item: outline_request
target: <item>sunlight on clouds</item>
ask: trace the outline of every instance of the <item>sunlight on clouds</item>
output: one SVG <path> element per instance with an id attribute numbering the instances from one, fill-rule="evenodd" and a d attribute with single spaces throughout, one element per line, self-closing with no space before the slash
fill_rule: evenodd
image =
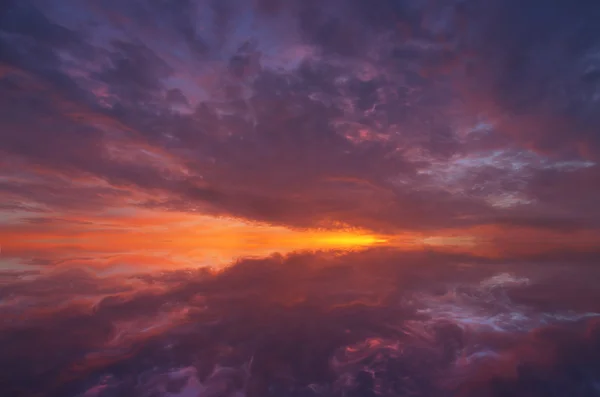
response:
<path id="1" fill-rule="evenodd" d="M 94 216 L 81 216 L 61 214 L 20 213 L 21 219 L 12 218 L 0 227 L 0 243 L 2 247 L 0 262 L 14 270 L 43 270 L 55 267 L 85 267 L 106 274 L 202 267 L 223 268 L 242 258 L 258 258 L 276 254 L 286 255 L 293 252 L 336 251 L 354 251 L 381 247 L 404 251 L 425 250 L 471 254 L 486 257 L 498 257 L 514 254 L 534 254 L 556 247 L 590 250 L 598 240 L 597 233 L 570 233 L 573 242 L 560 233 L 546 233 L 543 239 L 532 237 L 533 230 L 526 228 L 499 228 L 493 225 L 473 228 L 438 230 L 432 233 L 415 230 L 385 234 L 339 225 L 337 229 L 297 229 L 227 217 L 123 208 L 113 209 Z"/>
<path id="2" fill-rule="evenodd" d="M 421 240 L 423 244 L 430 246 L 438 246 L 442 247 L 446 246 L 456 246 L 469 247 L 474 245 L 476 241 L 473 236 L 432 236 L 430 237 L 426 237 Z"/>
<path id="3" fill-rule="evenodd" d="M 115 268 L 134 270 L 202 266 L 223 267 L 239 258 L 267 256 L 276 253 L 285 254 L 296 251 L 341 250 L 361 249 L 388 243 L 387 237 L 354 229 L 326 230 L 296 230 L 284 227 L 257 223 L 230 218 L 180 213 L 166 213 L 125 208 L 118 211 L 112 210 L 83 222 L 75 217 L 58 214 L 52 217 L 25 217 L 9 226 L 0 229 L 0 239 L 3 245 L 5 257 L 20 258 L 24 262 L 31 264 L 43 258 L 46 262 L 66 266 L 82 266 L 108 269 Z"/>
<path id="4" fill-rule="evenodd" d="M 322 243 L 325 245 L 330 245 L 334 247 L 357 246 L 368 246 L 378 244 L 387 243 L 389 240 L 385 238 L 367 234 L 354 234 L 334 233 L 318 236 L 316 239 L 317 243 Z"/>

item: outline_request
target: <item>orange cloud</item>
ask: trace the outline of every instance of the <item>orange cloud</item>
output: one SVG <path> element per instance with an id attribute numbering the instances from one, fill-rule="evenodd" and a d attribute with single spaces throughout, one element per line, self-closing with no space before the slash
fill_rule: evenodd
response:
<path id="1" fill-rule="evenodd" d="M 5 255 L 16 257 L 51 257 L 57 265 L 93 265 L 103 267 L 184 267 L 202 265 L 222 266 L 238 258 L 260 256 L 306 250 L 342 250 L 362 248 L 387 243 L 386 237 L 358 230 L 295 230 L 279 226 L 260 224 L 229 218 L 222 218 L 203 215 L 124 209 L 88 218 L 62 217 L 23 219 L 19 222 L 0 228 L 0 241 Z"/>
<path id="2" fill-rule="evenodd" d="M 229 218 L 179 212 L 168 212 L 123 208 L 95 215 L 78 217 L 57 214 L 53 217 L 24 217 L 0 227 L 0 243 L 2 247 L 2 256 L 26 264 L 71 267 L 87 267 L 111 271 L 133 271 L 208 266 L 221 268 L 240 258 L 268 256 L 275 253 L 286 254 L 297 251 L 342 250 L 355 250 L 378 246 L 384 246 L 402 250 L 428 250 L 475 255 L 488 258 L 513 257 L 527 257 L 554 252 L 575 252 L 581 254 L 595 249 L 600 238 L 595 231 L 560 232 L 524 227 L 491 225 L 460 229 L 450 229 L 427 232 L 409 232 L 393 235 L 382 235 L 359 229 L 318 230 L 310 229 L 301 230 Z"/>

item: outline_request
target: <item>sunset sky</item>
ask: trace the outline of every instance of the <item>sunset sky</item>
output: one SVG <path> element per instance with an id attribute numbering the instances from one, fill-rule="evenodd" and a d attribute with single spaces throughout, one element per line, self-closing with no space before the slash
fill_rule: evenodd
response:
<path id="1" fill-rule="evenodd" d="M 464 2 L 408 1 L 402 2 L 238 0 L 220 1 L 162 1 L 63 0 L 57 1 L 7 1 L 0 7 L 0 262 L 9 269 L 38 271 L 56 266 L 172 267 L 224 264 L 235 258 L 301 250 L 343 249 L 385 244 L 407 248 L 476 250 L 479 255 L 541 255 L 550 253 L 594 256 L 600 240 L 600 151 L 598 97 L 597 27 L 585 24 L 600 14 L 592 2 L 579 2 L 575 8 L 562 1 L 530 1 L 524 9 L 519 1 Z"/>
<path id="2" fill-rule="evenodd" d="M 0 0 L 0 397 L 500 397 L 597 396 L 600 391 L 600 67 L 600 3 L 596 0 Z"/>

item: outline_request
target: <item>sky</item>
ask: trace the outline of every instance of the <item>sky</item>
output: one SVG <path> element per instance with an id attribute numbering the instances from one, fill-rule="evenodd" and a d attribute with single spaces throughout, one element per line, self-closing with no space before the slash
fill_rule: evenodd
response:
<path id="1" fill-rule="evenodd" d="M 388 316 L 435 316 L 403 330 L 415 346 L 435 339 L 439 320 L 486 330 L 464 346 L 492 346 L 489 350 L 466 353 L 450 377 L 455 382 L 479 363 L 474 357 L 501 357 L 475 374 L 465 395 L 489 396 L 477 388 L 498 376 L 518 389 L 517 358 L 526 356 L 538 371 L 560 374 L 564 361 L 588 369 L 592 356 L 571 357 L 567 351 L 600 352 L 597 323 L 567 332 L 562 340 L 531 331 L 557 321 L 578 321 L 599 312 L 595 267 L 600 259 L 600 5 L 594 0 L 4 0 L 0 2 L 0 317 L 0 346 L 7 347 L 0 360 L 0 383 L 15 396 L 105 397 L 122 386 L 123 396 L 146 395 L 126 389 L 142 364 L 158 357 L 164 371 L 148 388 L 169 397 L 216 396 L 222 377 L 252 377 L 247 396 L 265 397 L 274 378 L 282 388 L 292 375 L 315 390 L 325 372 L 317 358 L 330 355 L 338 381 L 360 361 L 353 354 L 400 356 Z M 489 319 L 472 300 L 473 296 L 496 297 L 501 289 L 503 302 Z M 226 373 L 200 366 L 188 352 L 202 345 L 211 362 L 236 371 Z M 293 349 L 296 343 L 319 340 L 310 359 Z M 167 335 L 179 343 L 171 350 L 152 350 Z M 273 324 L 274 340 L 254 338 L 266 324 Z M 212 331 L 195 329 L 190 320 L 219 325 Z M 423 396 L 448 396 L 438 390 L 420 389 Z M 394 299 L 422 304 L 396 307 Z M 168 391 L 170 382 L 180 381 L 179 392 Z M 284 357 L 303 356 L 290 365 Z M 551 345 L 552 357 L 539 353 Z M 280 308 L 294 308 L 286 318 Z M 449 287 L 448 297 L 435 289 Z M 589 385 L 600 391 L 599 379 Z"/>
<path id="2" fill-rule="evenodd" d="M 556 254 L 595 257 L 600 236 L 599 97 L 600 74 L 597 19 L 600 13 L 594 1 L 446 1 L 348 1 L 240 0 L 206 1 L 17 0 L 4 2 L 0 10 L 0 222 L 1 262 L 12 269 L 37 270 L 79 262 L 143 267 L 168 262 L 173 266 L 187 266 L 192 262 L 213 265 L 249 255 L 310 249 L 352 248 L 356 240 L 431 249 L 473 249 L 484 256 Z"/>

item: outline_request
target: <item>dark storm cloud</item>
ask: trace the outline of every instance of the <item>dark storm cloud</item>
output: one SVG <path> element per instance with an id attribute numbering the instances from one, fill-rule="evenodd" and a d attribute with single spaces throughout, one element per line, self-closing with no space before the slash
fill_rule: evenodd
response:
<path id="1" fill-rule="evenodd" d="M 3 350 L 0 384 L 8 396 L 42 392 L 49 396 L 74 396 L 94 386 L 96 378 L 113 377 L 112 390 L 100 395 L 144 395 L 160 385 L 147 382 L 174 369 L 191 367 L 201 383 L 210 382 L 216 367 L 245 372 L 245 381 L 223 380 L 225 386 L 244 391 L 249 396 L 261 396 L 276 387 L 281 393 L 304 393 L 333 396 L 373 391 L 375 380 L 383 396 L 410 390 L 416 395 L 456 395 L 469 389 L 474 394 L 485 388 L 510 387 L 516 393 L 534 382 L 539 388 L 551 373 L 558 389 L 567 393 L 579 387 L 591 387 L 593 380 L 562 369 L 569 364 L 578 374 L 599 364 L 598 335 L 592 319 L 571 327 L 561 323 L 560 317 L 599 310 L 598 292 L 591 281 L 597 276 L 597 269 L 583 266 L 577 276 L 562 265 L 509 266 L 491 262 L 482 267 L 478 258 L 437 254 L 403 254 L 382 250 L 345 255 L 307 254 L 243 261 L 215 275 L 205 271 L 181 271 L 130 278 L 98 278 L 85 272 L 73 271 L 14 283 L 1 289 L 2 297 L 9 297 L 0 334 Z M 519 333 L 510 333 L 501 327 L 510 327 L 493 310 L 518 310 L 528 319 Z M 471 368 L 461 361 L 460 354 L 487 354 L 487 348 L 504 358 Z M 27 317 L 7 316 L 13 304 L 16 312 L 31 297 L 40 301 L 28 301 Z M 549 317 L 536 331 L 537 312 L 550 316 L 556 311 L 556 319 Z M 429 319 L 427 308 L 451 317 L 445 320 Z M 67 294 L 69 301 L 54 308 L 46 302 L 57 302 Z M 484 319 L 477 320 L 477 310 L 492 310 Z M 487 328 L 486 321 L 496 321 L 501 329 Z M 543 378 L 531 379 L 525 371 L 531 370 Z M 473 310 L 472 317 L 464 317 L 462 310 Z M 406 376 L 397 379 L 398 370 Z"/>
<path id="2" fill-rule="evenodd" d="M 3 3 L 0 13 L 0 42 L 2 49 L 0 57 L 3 67 L 11 67 L 35 74 L 39 78 L 51 83 L 60 91 L 67 92 L 72 96 L 80 100 L 88 96 L 60 68 L 61 64 L 60 53 L 69 53 L 73 56 L 83 59 L 90 59 L 93 55 L 93 48 L 76 32 L 50 20 L 29 1 L 9 1 Z M 2 80 L 3 90 L 14 90 L 20 88 L 10 78 Z"/>
<path id="3" fill-rule="evenodd" d="M 8 0 L 2 4 L 0 11 L 0 22 L 3 32 L 11 34 L 17 34 L 33 40 L 40 44 L 58 48 L 75 48 L 84 46 L 82 40 L 72 31 L 60 25 L 55 23 L 49 19 L 29 1 L 18 1 Z"/>
<path id="4" fill-rule="evenodd" d="M 189 104 L 188 100 L 182 92 L 178 89 L 170 89 L 167 93 L 167 101 L 173 104 L 182 104 L 188 106 L 189 106 Z"/>
<path id="5" fill-rule="evenodd" d="M 405 25 L 409 30 L 413 25 L 417 26 L 420 21 L 414 19 L 423 8 L 418 2 L 400 1 L 381 1 L 372 4 L 362 1 L 328 1 L 324 2 L 314 1 L 287 1 L 257 1 L 257 10 L 271 17 L 280 15 L 284 12 L 292 12 L 297 19 L 298 26 L 303 39 L 312 44 L 319 46 L 324 52 L 336 55 L 355 57 L 367 56 L 378 34 L 383 33 L 387 35 L 397 33 L 399 25 Z"/>
<path id="6" fill-rule="evenodd" d="M 177 6 L 161 1 L 75 3 L 64 0 L 53 7 L 35 2 L 11 2 L 3 5 L 0 27 L 2 33 L 2 152 L 23 160 L 24 167 L 41 166 L 68 179 L 77 174 L 104 180 L 116 187 L 161 195 L 138 205 L 187 210 L 201 206 L 207 212 L 303 227 L 341 222 L 386 231 L 408 228 L 458 227 L 489 223 L 496 219 L 515 219 L 514 212 L 534 212 L 540 226 L 560 208 L 561 218 L 599 220 L 596 202 L 598 166 L 593 163 L 596 138 L 594 59 L 596 6 L 585 1 L 569 7 L 564 1 L 554 0 L 546 7 L 497 1 L 423 4 L 418 1 L 363 3 L 273 1 L 261 2 L 181 2 Z M 31 201 L 51 202 L 41 193 L 29 194 Z M 545 163 L 527 156 L 531 151 L 544 158 Z M 510 153 L 500 161 L 496 152 Z M 93 21 L 83 29 L 81 20 Z M 560 160 L 576 162 L 566 167 Z"/>
<path id="7" fill-rule="evenodd" d="M 466 3 L 466 16 L 471 24 L 471 43 L 479 53 L 472 78 L 481 88 L 492 91 L 492 99 L 502 111 L 511 116 L 507 126 L 519 141 L 543 152 L 570 154 L 574 150 L 581 149 L 596 160 L 599 141 L 598 128 L 600 121 L 597 116 L 600 104 L 597 99 L 599 86 L 595 71 L 599 68 L 598 53 L 600 46 L 600 30 L 595 22 L 600 15 L 600 8 L 594 1 L 579 1 L 575 3 L 558 0 L 548 2 L 534 1 L 525 3 L 514 1 L 497 2 L 490 6 Z M 475 15 L 482 15 L 480 19 L 470 18 Z"/>
<path id="8" fill-rule="evenodd" d="M 111 65 L 100 72 L 97 77 L 101 81 L 105 83 L 114 94 L 122 100 L 143 103 L 147 101 L 147 97 L 155 95 L 160 92 L 162 88 L 161 81 L 172 73 L 171 68 L 161 59 L 149 49 L 143 45 L 138 45 L 120 41 L 116 41 L 111 44 L 115 51 L 111 56 Z"/>

